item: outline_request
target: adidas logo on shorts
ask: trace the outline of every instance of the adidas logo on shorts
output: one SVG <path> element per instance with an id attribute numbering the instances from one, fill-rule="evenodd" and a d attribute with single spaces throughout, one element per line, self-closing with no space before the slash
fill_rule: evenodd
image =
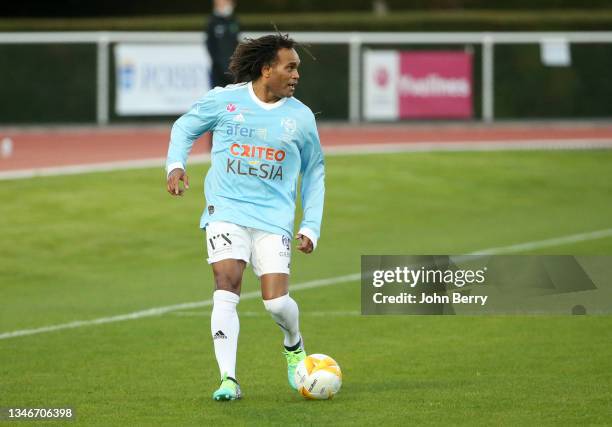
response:
<path id="1" fill-rule="evenodd" d="M 227 339 L 227 336 L 220 330 L 216 332 L 213 337 L 214 340 L 219 339 Z"/>

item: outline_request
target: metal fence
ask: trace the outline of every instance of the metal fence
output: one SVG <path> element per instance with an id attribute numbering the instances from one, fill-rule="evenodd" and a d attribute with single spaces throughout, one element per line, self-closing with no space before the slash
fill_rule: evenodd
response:
<path id="1" fill-rule="evenodd" d="M 362 55 L 365 45 L 387 45 L 394 44 L 417 45 L 478 45 L 482 46 L 481 95 L 482 114 L 481 119 L 485 122 L 491 122 L 495 119 L 494 100 L 495 89 L 494 72 L 495 46 L 503 44 L 533 44 L 562 41 L 573 44 L 612 43 L 612 32 L 456 32 L 434 33 L 412 33 L 382 32 L 376 33 L 354 32 L 295 32 L 290 35 L 299 42 L 317 44 L 346 44 L 349 57 L 348 95 L 349 109 L 348 119 L 352 122 L 360 122 L 362 118 L 361 108 L 362 96 L 361 89 Z M 97 61 L 96 80 L 97 84 L 96 109 L 97 124 L 103 125 L 109 122 L 110 79 L 109 72 L 110 48 L 113 43 L 127 42 L 150 43 L 203 43 L 205 35 L 200 32 L 22 32 L 14 33 L 0 33 L 0 44 L 91 43 L 97 45 Z M 257 37 L 267 33 L 245 32 L 241 37 Z"/>

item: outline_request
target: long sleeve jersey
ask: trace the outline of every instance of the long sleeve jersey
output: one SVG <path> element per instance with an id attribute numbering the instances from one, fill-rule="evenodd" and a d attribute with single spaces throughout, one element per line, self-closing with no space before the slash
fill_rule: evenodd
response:
<path id="1" fill-rule="evenodd" d="M 188 155 L 196 139 L 209 130 L 213 132 L 213 145 L 211 155 L 211 166 L 205 178 L 206 206 L 199 225 L 204 229 L 211 221 L 225 221 L 274 233 L 293 235 L 298 179 L 302 174 L 301 189 L 303 216 L 299 232 L 309 237 L 316 246 L 320 233 L 324 199 L 324 161 L 314 116 L 311 110 L 294 97 L 284 98 L 273 104 L 264 103 L 256 97 L 251 82 L 214 88 L 173 124 L 166 165 L 168 173 L 175 168 L 186 168 Z"/>

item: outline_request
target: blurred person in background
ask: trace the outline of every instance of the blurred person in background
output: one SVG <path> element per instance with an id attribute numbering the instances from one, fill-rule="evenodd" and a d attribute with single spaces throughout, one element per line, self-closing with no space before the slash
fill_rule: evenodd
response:
<path id="1" fill-rule="evenodd" d="M 206 45 L 211 61 L 211 71 L 210 78 L 211 88 L 219 87 L 224 87 L 229 84 L 233 83 L 233 77 L 228 70 L 231 57 L 238 44 L 239 25 L 234 13 L 235 3 L 233 0 L 213 0 L 213 11 L 209 18 L 206 30 Z M 212 150 L 212 134 L 207 135 L 208 147 Z"/>
<path id="2" fill-rule="evenodd" d="M 211 79 L 211 88 L 219 86 L 223 87 L 233 82 L 233 78 L 228 70 L 230 59 L 234 51 L 238 44 L 239 25 L 234 13 L 235 4 L 233 0 L 213 0 L 213 12 L 208 21 L 206 32 L 207 37 L 206 42 L 206 46 L 212 62 Z"/>

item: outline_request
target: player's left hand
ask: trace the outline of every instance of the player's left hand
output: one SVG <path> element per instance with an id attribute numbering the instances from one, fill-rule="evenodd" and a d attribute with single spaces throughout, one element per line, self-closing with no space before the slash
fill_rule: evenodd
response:
<path id="1" fill-rule="evenodd" d="M 312 241 L 306 236 L 302 234 L 297 234 L 296 238 L 299 242 L 297 248 L 299 250 L 307 254 L 311 253 L 314 249 Z"/>

